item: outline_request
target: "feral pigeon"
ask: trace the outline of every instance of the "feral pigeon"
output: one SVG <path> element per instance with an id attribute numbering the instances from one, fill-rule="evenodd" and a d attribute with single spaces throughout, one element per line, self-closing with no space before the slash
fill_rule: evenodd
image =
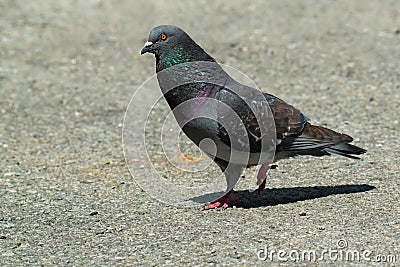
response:
<path id="1" fill-rule="evenodd" d="M 367 151 L 350 143 L 353 139 L 348 135 L 340 133 L 321 126 L 312 125 L 307 118 L 299 110 L 280 99 L 268 93 L 263 93 L 256 89 L 242 84 L 236 81 L 225 72 L 220 65 L 197 44 L 188 34 L 177 26 L 169 25 L 161 25 L 152 29 L 141 53 L 154 53 L 156 60 L 156 70 L 160 88 L 176 119 L 185 134 L 200 148 L 202 140 L 211 140 L 214 145 L 214 149 L 205 147 L 206 152 L 220 168 L 224 172 L 227 183 L 227 189 L 224 195 L 217 200 L 206 205 L 205 210 L 220 207 L 226 208 L 239 202 L 231 196 L 233 187 L 241 175 L 244 168 L 261 164 L 257 177 L 258 190 L 262 191 L 265 187 L 267 173 L 269 169 L 276 167 L 273 163 L 278 160 L 300 155 L 307 155 L 320 156 L 334 154 L 352 158 Z M 240 160 L 241 156 L 233 160 L 232 151 L 247 151 L 249 156 L 243 156 L 244 160 Z M 268 161 L 268 156 L 271 151 L 271 140 L 273 145 L 274 156 Z M 268 144 L 263 147 L 264 140 Z M 263 157 L 262 153 L 266 153 L 267 157 Z M 270 138 L 271 131 L 274 136 Z"/>

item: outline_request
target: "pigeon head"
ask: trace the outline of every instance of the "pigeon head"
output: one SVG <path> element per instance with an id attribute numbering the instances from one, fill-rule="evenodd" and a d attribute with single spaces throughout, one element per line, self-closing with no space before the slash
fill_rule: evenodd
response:
<path id="1" fill-rule="evenodd" d="M 141 54 L 148 53 L 159 54 L 164 50 L 168 50 L 173 44 L 178 42 L 178 39 L 182 39 L 182 36 L 186 36 L 186 38 L 190 38 L 183 30 L 178 27 L 171 25 L 162 25 L 156 27 L 152 29 L 150 33 L 147 41 L 141 51 Z"/>
<path id="2" fill-rule="evenodd" d="M 150 33 L 147 41 L 141 51 L 142 55 L 146 53 L 151 53 L 155 55 L 157 68 L 158 71 L 177 64 L 195 61 L 214 61 L 214 59 L 205 52 L 199 45 L 195 43 L 187 33 L 177 26 L 171 25 L 161 25 L 152 29 Z"/>

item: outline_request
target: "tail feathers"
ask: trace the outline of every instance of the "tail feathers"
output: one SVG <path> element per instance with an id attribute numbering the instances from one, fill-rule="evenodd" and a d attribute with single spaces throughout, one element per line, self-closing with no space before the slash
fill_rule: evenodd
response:
<path id="1" fill-rule="evenodd" d="M 359 159 L 359 158 L 352 155 L 361 155 L 367 151 L 349 143 L 353 141 L 352 137 L 348 135 L 340 133 L 324 127 L 312 125 L 307 122 L 304 126 L 302 133 L 298 136 L 287 136 L 276 149 L 279 151 L 285 151 L 289 156 L 304 155 L 309 155 L 318 156 L 335 154 L 350 158 Z"/>
<path id="2" fill-rule="evenodd" d="M 329 147 L 322 149 L 330 154 L 335 154 L 355 159 L 359 159 L 360 158 L 352 155 L 360 155 L 366 153 L 366 150 L 351 144 L 343 143 L 345 144 L 334 145 L 336 146 Z"/>

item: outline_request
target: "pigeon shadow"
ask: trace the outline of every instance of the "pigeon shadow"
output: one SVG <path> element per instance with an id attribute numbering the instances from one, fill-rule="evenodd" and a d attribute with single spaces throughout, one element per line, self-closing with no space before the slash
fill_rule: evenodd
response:
<path id="1" fill-rule="evenodd" d="M 260 193 L 257 191 L 251 192 L 247 190 L 234 191 L 232 195 L 235 198 L 239 199 L 240 203 L 239 207 L 247 209 L 285 204 L 308 200 L 325 197 L 332 195 L 347 194 L 360 193 L 376 189 L 376 187 L 366 184 L 356 184 L 354 185 L 319 186 L 305 187 L 282 188 L 266 189 Z M 214 197 L 221 196 L 223 192 L 214 193 L 192 198 L 190 199 L 195 202 L 204 203 L 203 199 L 208 199 Z"/>

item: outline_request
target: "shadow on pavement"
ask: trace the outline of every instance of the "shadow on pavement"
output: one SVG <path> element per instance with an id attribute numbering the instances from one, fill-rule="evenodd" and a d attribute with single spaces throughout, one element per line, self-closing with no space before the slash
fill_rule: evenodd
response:
<path id="1" fill-rule="evenodd" d="M 366 184 L 357 184 L 353 185 L 322 186 L 303 187 L 283 188 L 266 189 L 260 193 L 256 191 L 250 192 L 246 190 L 240 191 L 236 191 L 233 193 L 233 197 L 239 200 L 241 204 L 239 206 L 242 208 L 256 208 L 291 203 L 325 197 L 332 195 L 357 193 L 364 192 L 376 189 L 376 187 Z M 205 196 L 199 196 L 191 199 L 191 200 L 200 202 Z M 220 192 L 212 194 L 220 195 Z"/>

